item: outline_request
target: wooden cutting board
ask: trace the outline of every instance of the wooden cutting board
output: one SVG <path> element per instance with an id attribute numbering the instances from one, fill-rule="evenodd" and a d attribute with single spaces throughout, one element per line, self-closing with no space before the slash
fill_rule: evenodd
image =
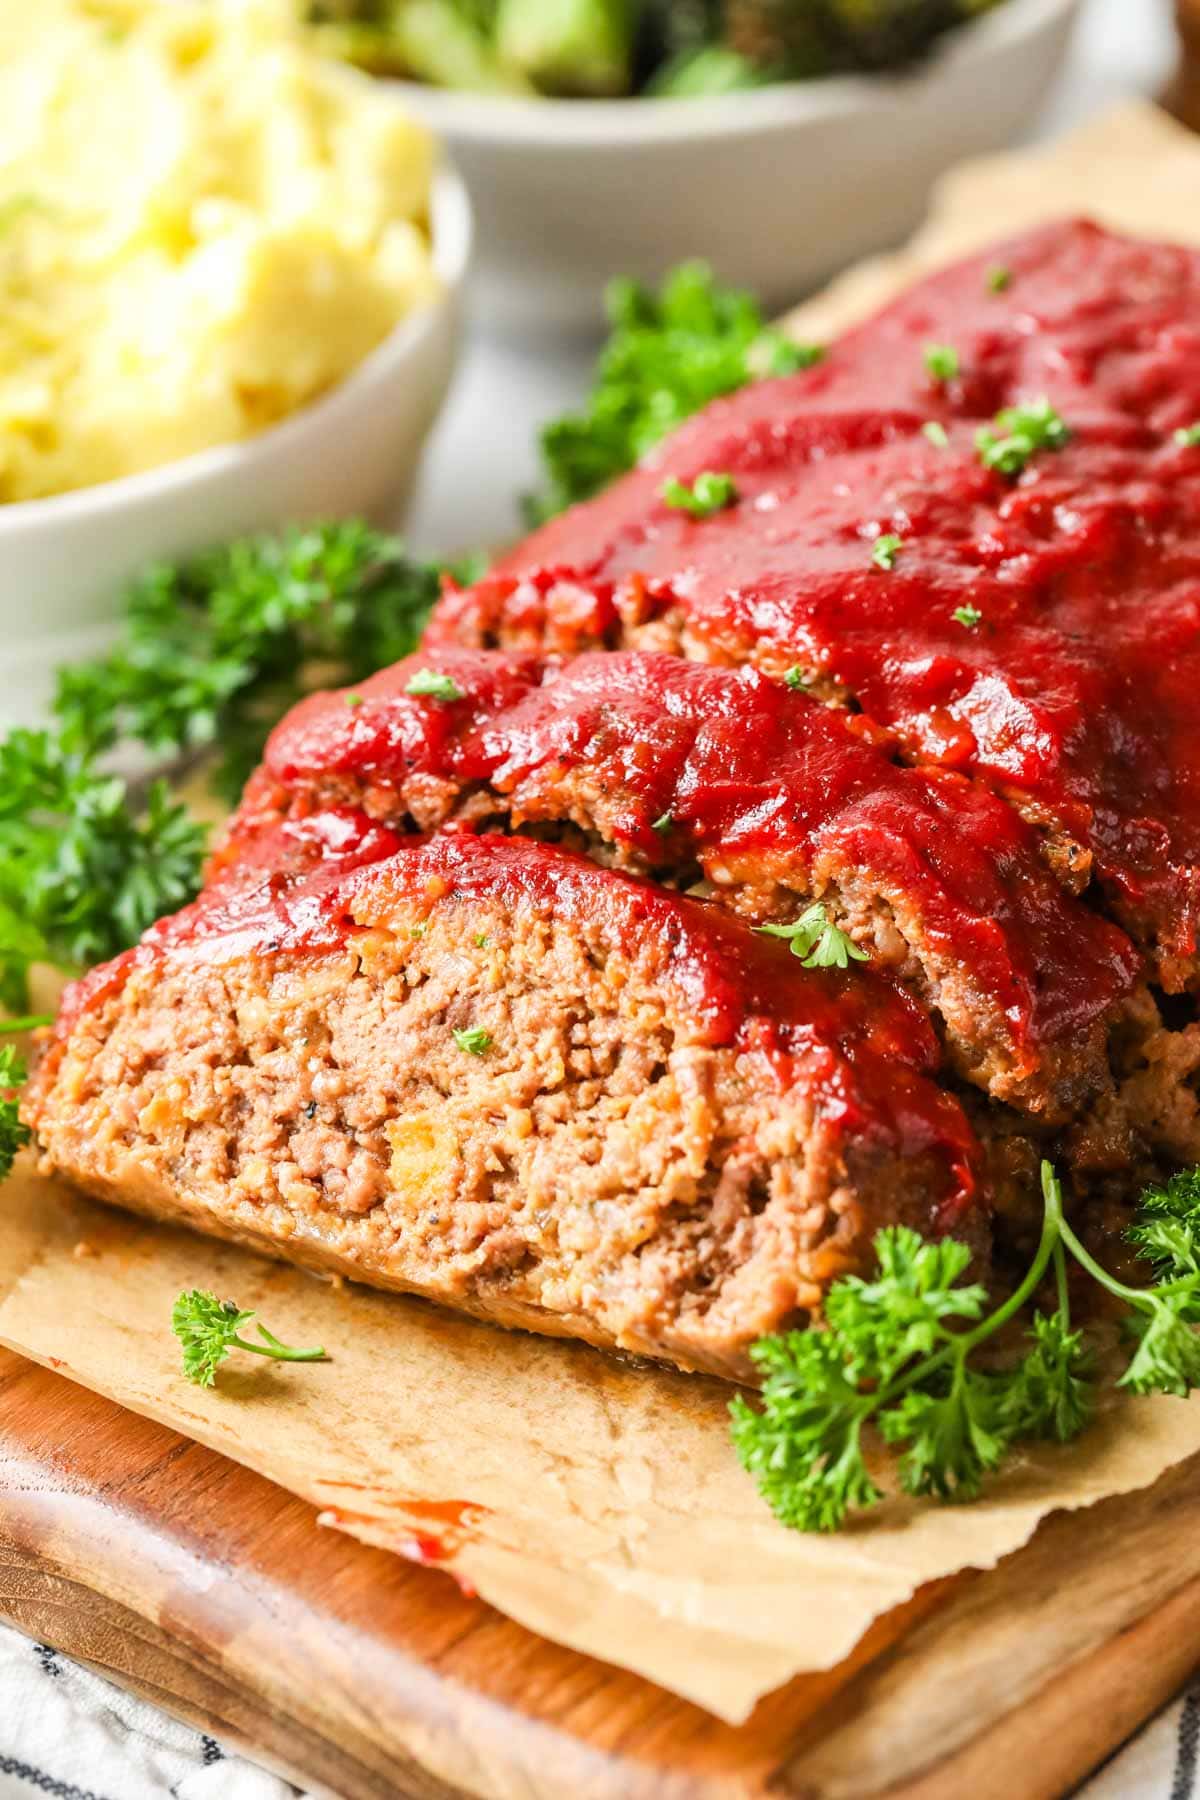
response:
<path id="1" fill-rule="evenodd" d="M 942 1582 L 878 1624 L 850 1662 L 828 1675 L 798 1679 L 762 1702 L 746 1726 L 733 1728 L 643 1680 L 540 1639 L 459 1590 L 450 1578 L 318 1526 L 314 1509 L 255 1474 L 8 1352 L 0 1351 L 0 1616 L 322 1794 L 342 1800 L 735 1800 L 872 1800 L 887 1794 L 913 1800 L 1046 1800 L 1066 1793 L 1181 1685 L 1200 1657 L 1200 1465 L 1176 1467 L 1151 1490 L 1049 1520 L 1027 1547 L 991 1572 Z"/>

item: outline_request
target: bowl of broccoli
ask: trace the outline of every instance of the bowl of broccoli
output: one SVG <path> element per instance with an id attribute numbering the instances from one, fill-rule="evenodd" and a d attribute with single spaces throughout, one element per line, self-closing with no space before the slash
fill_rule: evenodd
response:
<path id="1" fill-rule="evenodd" d="M 325 49 L 403 87 L 405 102 L 445 139 L 471 190 L 477 222 L 475 308 L 490 327 L 506 334 L 583 333 L 600 329 L 605 279 L 618 269 L 649 283 L 687 257 L 703 255 L 724 279 L 753 288 L 769 306 L 783 306 L 854 258 L 901 240 L 918 223 L 934 178 L 958 158 L 1000 148 L 1025 129 L 1059 63 L 1079 0 L 295 0 Z"/>

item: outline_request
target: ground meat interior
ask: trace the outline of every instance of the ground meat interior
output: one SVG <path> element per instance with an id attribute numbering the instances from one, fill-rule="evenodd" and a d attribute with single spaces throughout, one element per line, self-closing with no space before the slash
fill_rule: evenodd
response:
<path id="1" fill-rule="evenodd" d="M 494 892 L 497 846 L 412 846 L 339 882 L 302 885 L 282 914 L 268 891 L 211 921 L 203 903 L 153 951 L 133 955 L 89 995 L 40 1075 L 34 1121 L 47 1158 L 97 1195 L 311 1263 L 492 1317 L 733 1376 L 746 1376 L 753 1338 L 806 1318 L 837 1273 L 869 1266 L 871 1233 L 887 1221 L 935 1232 L 951 1225 L 986 1255 L 986 1218 L 969 1197 L 973 1135 L 960 1113 L 920 1070 L 933 1053 L 918 1019 L 882 984 L 870 1004 L 837 974 L 813 979 L 774 944 L 747 944 L 744 974 L 730 972 L 747 931 L 692 901 L 663 898 L 647 916 L 639 885 L 533 843 L 499 851 L 517 886 Z"/>

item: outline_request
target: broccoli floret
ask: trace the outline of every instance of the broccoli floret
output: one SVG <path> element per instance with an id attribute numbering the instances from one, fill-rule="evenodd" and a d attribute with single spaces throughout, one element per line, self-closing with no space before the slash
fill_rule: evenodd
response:
<path id="1" fill-rule="evenodd" d="M 498 0 L 312 0 L 305 13 L 323 51 L 380 75 L 400 75 L 441 86 L 477 92 L 529 92 L 529 83 L 515 70 L 505 66 L 492 43 Z"/>
<path id="2" fill-rule="evenodd" d="M 757 65 L 798 77 L 852 69 L 872 70 L 901 65 L 921 56 L 941 33 L 983 12 L 999 0 L 726 0 L 725 43 Z"/>
<path id="3" fill-rule="evenodd" d="M 765 85 L 772 79 L 770 71 L 752 62 L 736 51 L 720 44 L 708 44 L 680 53 L 662 65 L 643 90 L 651 96 L 682 98 L 733 93 Z"/>
<path id="4" fill-rule="evenodd" d="M 725 0 L 722 38 L 725 46 L 753 67 L 764 72 L 768 79 L 806 79 L 830 73 L 836 65 L 830 51 L 830 36 L 823 18 L 824 0 Z"/>
<path id="5" fill-rule="evenodd" d="M 601 96 L 628 93 L 632 82 L 636 14 L 633 0 L 500 0 L 496 23 L 496 49 L 502 63 L 519 71 L 545 93 L 569 96 Z"/>

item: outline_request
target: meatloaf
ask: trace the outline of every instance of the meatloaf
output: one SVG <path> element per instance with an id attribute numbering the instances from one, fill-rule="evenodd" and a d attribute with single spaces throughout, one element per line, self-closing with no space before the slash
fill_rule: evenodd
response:
<path id="1" fill-rule="evenodd" d="M 888 1221 L 964 1237 L 986 1253 L 986 1211 L 978 1202 L 978 1145 L 958 1103 L 936 1083 L 937 1040 L 918 1006 L 886 978 L 869 971 L 812 970 L 726 912 L 533 841 L 451 835 L 389 847 L 387 834 L 367 825 L 365 846 L 342 813 L 325 831 L 332 859 L 307 876 L 280 880 L 286 845 L 259 844 L 256 859 L 70 991 L 26 1105 L 47 1162 L 99 1197 L 385 1287 L 413 1291 L 485 1317 L 741 1377 L 753 1339 L 808 1316 L 832 1277 L 868 1263 L 871 1233 Z"/>
<path id="2" fill-rule="evenodd" d="M 825 699 L 851 706 L 893 733 L 904 757 L 923 767 L 972 773 L 1036 825 L 1057 876 L 1117 919 L 1148 954 L 1156 980 L 1171 994 L 1196 987 L 1200 966 L 1200 431 L 1200 251 L 1124 239 L 1082 222 L 1050 225 L 932 277 L 836 344 L 815 369 L 744 389 L 689 421 L 627 478 L 533 534 L 476 587 L 447 594 L 428 640 L 568 653 L 597 646 L 655 648 L 802 677 Z M 697 519 L 662 496 L 666 476 L 689 484 L 704 470 L 732 476 L 734 503 Z M 898 540 L 882 568 L 871 554 L 879 537 Z"/>
<path id="3" fill-rule="evenodd" d="M 756 383 L 691 420 L 629 477 L 538 531 L 474 587 L 448 586 L 417 657 L 347 693 L 312 698 L 277 729 L 198 902 L 72 990 L 25 1105 L 46 1162 L 104 1198 L 500 1320 L 743 1377 L 754 1338 L 818 1313 L 829 1281 L 866 1263 L 881 1223 L 967 1238 L 977 1255 L 1036 1230 L 1038 1157 L 1061 1156 L 1093 1229 L 1144 1175 L 1200 1157 L 1200 253 L 1129 241 L 1077 222 L 1038 231 L 927 281 L 800 375 Z M 786 927 L 816 904 L 870 959 L 811 969 L 760 926 Z M 678 509 L 662 489 L 725 473 L 729 505 Z"/>
<path id="4" fill-rule="evenodd" d="M 908 980 L 941 1023 L 956 1070 L 997 1097 L 1053 1123 L 1074 1118 L 1110 1091 L 1109 1034 L 1124 1017 L 1141 960 L 1126 935 L 1065 892 L 1039 858 L 1034 831 L 985 787 L 953 771 L 897 767 L 885 735 L 749 668 L 733 671 L 646 652 L 583 655 L 562 667 L 524 655 L 446 649 L 418 653 L 354 690 L 311 696 L 280 723 L 215 864 L 225 867 L 263 830 L 344 803 L 408 829 L 572 826 L 601 859 L 681 885 L 702 876 L 713 896 L 758 924 L 794 921 L 814 900 L 880 965 Z M 440 699 L 420 692 L 432 675 L 444 685 Z"/>

